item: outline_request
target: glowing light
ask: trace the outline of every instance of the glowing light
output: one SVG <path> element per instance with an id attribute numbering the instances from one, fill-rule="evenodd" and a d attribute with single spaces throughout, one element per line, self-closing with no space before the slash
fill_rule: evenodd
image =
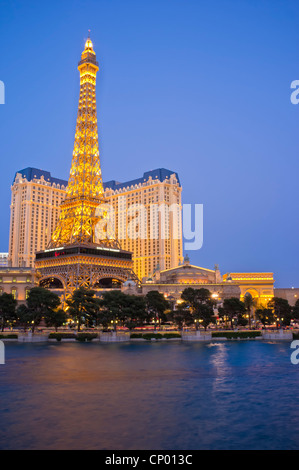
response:
<path id="1" fill-rule="evenodd" d="M 89 39 L 91 38 L 88 38 L 85 44 L 85 49 L 93 49 L 93 44 L 91 40 Z"/>

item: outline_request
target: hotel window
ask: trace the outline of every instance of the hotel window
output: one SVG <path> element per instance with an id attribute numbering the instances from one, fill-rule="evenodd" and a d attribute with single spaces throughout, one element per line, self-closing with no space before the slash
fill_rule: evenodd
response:
<path id="1" fill-rule="evenodd" d="M 27 288 L 25 294 L 25 298 L 27 301 L 30 291 L 29 287 L 28 290 Z"/>
<path id="2" fill-rule="evenodd" d="M 14 299 L 16 300 L 17 298 L 17 290 L 14 288 L 13 288 L 11 293 Z"/>

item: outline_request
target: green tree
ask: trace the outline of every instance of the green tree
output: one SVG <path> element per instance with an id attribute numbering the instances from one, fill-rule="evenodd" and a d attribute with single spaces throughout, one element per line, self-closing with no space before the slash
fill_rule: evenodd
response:
<path id="1" fill-rule="evenodd" d="M 203 288 L 195 289 L 190 287 L 185 289 L 184 290 L 181 295 L 181 297 L 184 301 L 188 303 L 196 309 L 198 303 L 206 303 L 212 304 L 211 298 L 211 294 L 209 290 L 205 288 Z"/>
<path id="2" fill-rule="evenodd" d="M 298 319 L 299 321 L 299 299 L 298 299 L 295 304 L 292 310 L 292 315 L 293 319 L 297 321 Z"/>
<path id="3" fill-rule="evenodd" d="M 130 295 L 126 295 L 125 306 L 122 315 L 122 321 L 124 325 L 131 330 L 132 329 L 143 325 L 150 318 L 146 310 L 146 304 L 144 296 Z"/>
<path id="4" fill-rule="evenodd" d="M 4 292 L 0 296 L 0 315 L 1 331 L 4 331 L 5 326 L 9 323 L 13 322 L 16 318 L 16 305 L 17 303 L 12 294 L 9 294 Z"/>
<path id="5" fill-rule="evenodd" d="M 190 310 L 185 302 L 180 303 L 182 304 L 178 304 L 176 309 L 171 311 L 169 315 L 172 322 L 176 324 L 178 328 L 178 329 L 182 330 L 184 326 L 185 327 L 190 326 L 194 323 L 194 319 L 190 311 Z"/>
<path id="6" fill-rule="evenodd" d="M 231 326 L 232 329 L 233 326 L 233 319 L 237 319 L 238 322 L 242 318 L 246 311 L 244 303 L 238 298 L 237 297 L 233 297 L 231 298 L 224 299 L 223 304 L 223 310 L 221 310 L 221 314 L 228 318 L 230 322 Z"/>
<path id="7" fill-rule="evenodd" d="M 24 330 L 25 330 L 31 326 L 31 316 L 27 306 L 24 304 L 20 304 L 17 308 L 16 312 L 17 320 L 18 324 L 23 326 Z"/>
<path id="8" fill-rule="evenodd" d="M 100 323 L 105 327 L 109 326 L 112 323 L 115 332 L 116 330 L 117 323 L 124 321 L 128 312 L 128 303 L 126 294 L 118 290 L 104 291 L 99 301 L 100 309 L 98 318 Z"/>
<path id="9" fill-rule="evenodd" d="M 100 303 L 99 299 L 95 295 L 95 291 L 91 289 L 80 287 L 74 291 L 70 299 L 66 303 L 68 307 L 67 313 L 77 324 L 77 330 L 80 331 L 82 325 L 91 326 L 95 323 L 98 315 Z"/>
<path id="10" fill-rule="evenodd" d="M 289 325 L 292 318 L 292 309 L 287 300 L 282 298 L 277 297 L 273 297 L 268 303 L 268 308 L 271 308 L 273 311 L 277 328 L 281 325 Z"/>
<path id="11" fill-rule="evenodd" d="M 225 321 L 225 327 L 227 327 L 227 318 L 226 313 L 223 307 L 221 306 L 219 306 L 218 309 L 218 317 L 223 321 Z"/>
<path id="12" fill-rule="evenodd" d="M 272 309 L 270 308 L 260 308 L 256 310 L 256 314 L 258 319 L 263 325 L 263 326 L 273 324 L 275 320 L 274 314 Z"/>
<path id="13" fill-rule="evenodd" d="M 200 321 L 204 328 L 206 330 L 209 324 L 214 323 L 216 322 L 216 318 L 215 318 L 212 304 L 208 303 L 201 303 L 198 308 L 198 320 Z"/>
<path id="14" fill-rule="evenodd" d="M 59 308 L 61 309 L 53 310 L 51 311 L 46 314 L 45 321 L 46 325 L 51 327 L 51 326 L 55 328 L 55 331 L 65 323 L 67 319 L 67 316 L 63 309 Z"/>
<path id="15" fill-rule="evenodd" d="M 58 308 L 60 304 L 60 299 L 55 293 L 48 290 L 42 287 L 35 287 L 30 290 L 26 301 L 26 305 L 20 309 L 18 309 L 18 315 L 22 315 L 22 321 L 26 323 L 26 325 L 30 325 L 33 333 L 35 328 L 40 324 L 41 320 L 51 314 L 51 312 Z"/>
<path id="16" fill-rule="evenodd" d="M 238 314 L 236 320 L 237 325 L 244 327 L 249 323 L 247 319 L 248 318 L 245 318 L 244 314 Z"/>
<path id="17" fill-rule="evenodd" d="M 164 295 L 157 291 L 152 290 L 148 292 L 145 297 L 146 304 L 146 308 L 148 313 L 154 320 L 154 329 L 156 330 L 158 323 L 160 327 L 160 325 L 162 320 L 166 319 L 165 315 L 165 311 L 169 308 L 169 302 L 165 299 Z"/>
<path id="18" fill-rule="evenodd" d="M 198 323 L 201 322 L 206 330 L 208 324 L 216 322 L 215 320 L 213 308 L 214 302 L 211 297 L 211 294 L 209 290 L 205 288 L 196 289 L 192 288 L 187 288 L 182 292 L 181 297 L 189 308 L 195 323 L 196 329 L 198 329 Z"/>

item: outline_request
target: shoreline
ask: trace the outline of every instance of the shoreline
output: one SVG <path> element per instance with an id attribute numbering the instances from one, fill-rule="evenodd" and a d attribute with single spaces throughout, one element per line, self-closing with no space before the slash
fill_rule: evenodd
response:
<path id="1" fill-rule="evenodd" d="M 184 342 L 197 342 L 238 341 L 292 341 L 297 333 L 290 330 L 245 330 L 235 331 L 231 330 L 203 331 L 182 331 L 184 332 L 175 331 L 171 332 L 162 330 L 154 332 L 108 332 L 94 332 L 94 333 L 83 331 L 74 333 L 66 332 L 56 332 L 50 331 L 46 333 L 37 332 L 32 334 L 31 332 L 24 333 L 14 332 L 5 332 L 0 335 L 0 340 L 4 343 L 18 342 L 19 343 L 44 343 L 49 342 L 53 343 L 66 342 L 76 342 L 80 343 L 87 342 L 112 343 L 137 342 L 171 342 L 175 341 Z"/>

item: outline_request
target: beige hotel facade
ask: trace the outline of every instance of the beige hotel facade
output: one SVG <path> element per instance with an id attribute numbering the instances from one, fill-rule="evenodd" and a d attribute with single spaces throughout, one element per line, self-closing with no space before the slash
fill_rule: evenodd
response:
<path id="1" fill-rule="evenodd" d="M 104 183 L 105 202 L 113 208 L 115 220 L 115 234 L 120 243 L 122 249 L 133 252 L 134 271 L 140 280 L 148 277 L 157 269 L 168 269 L 178 266 L 183 259 L 183 247 L 181 221 L 181 186 L 177 173 L 162 168 L 147 172 L 140 178 L 122 183 L 115 181 Z M 32 168 L 27 168 L 17 172 L 12 185 L 8 266 L 23 268 L 34 268 L 35 252 L 46 249 L 59 217 L 60 204 L 64 200 L 66 193 L 67 181 L 52 177 L 49 172 Z M 146 220 L 144 237 L 135 237 L 133 232 L 130 237 L 129 231 L 132 220 L 136 216 L 135 211 L 141 205 L 145 211 Z M 171 207 L 176 207 L 179 212 L 174 215 Z M 157 207 L 154 212 L 150 207 Z M 126 233 L 123 237 L 121 232 Z"/>

